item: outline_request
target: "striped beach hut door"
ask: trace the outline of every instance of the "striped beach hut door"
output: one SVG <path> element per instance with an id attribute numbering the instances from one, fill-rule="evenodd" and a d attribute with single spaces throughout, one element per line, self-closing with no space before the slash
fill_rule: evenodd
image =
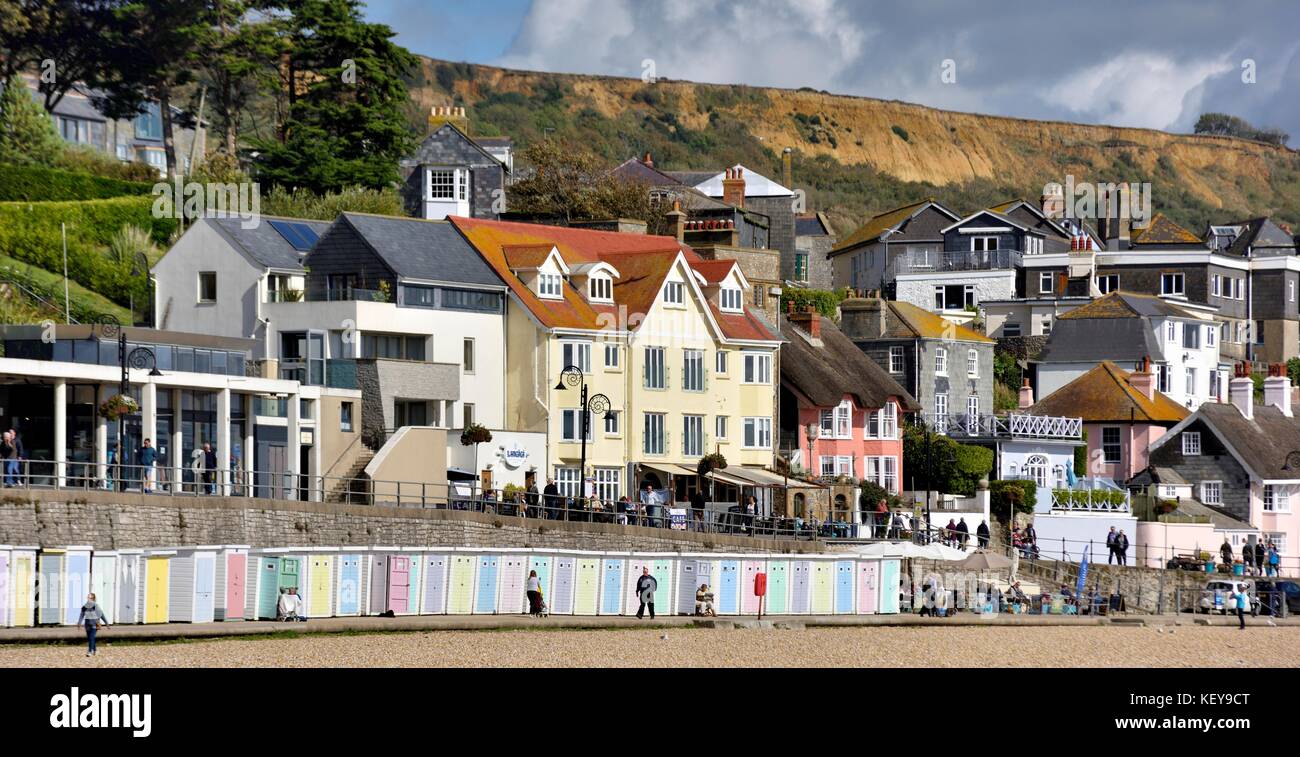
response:
<path id="1" fill-rule="evenodd" d="M 60 553 L 43 553 L 39 556 L 38 609 L 38 622 L 42 624 L 59 624 L 63 616 L 62 600 L 64 555 Z"/>
<path id="2" fill-rule="evenodd" d="M 277 613 L 279 597 L 279 560 L 275 558 L 259 558 L 259 575 L 257 591 L 257 608 L 256 619 L 267 618 L 274 619 Z"/>
<path id="3" fill-rule="evenodd" d="M 858 614 L 873 614 L 877 612 L 878 594 L 878 562 L 874 560 L 859 560 L 857 564 Z"/>
<path id="4" fill-rule="evenodd" d="M 609 558 L 603 561 L 603 575 L 599 613 L 605 615 L 615 615 L 620 614 L 622 598 L 623 566 L 623 559 Z"/>
<path id="5" fill-rule="evenodd" d="M 408 611 L 410 574 L 410 558 L 405 556 L 395 556 L 389 557 L 389 573 L 388 588 L 389 594 L 388 609 L 396 613 L 404 613 Z"/>
<path id="6" fill-rule="evenodd" d="M 380 554 L 370 555 L 369 605 L 368 613 L 377 615 L 387 611 L 388 607 L 387 598 L 388 572 L 388 555 Z"/>
<path id="7" fill-rule="evenodd" d="M 168 604 L 170 557 L 146 557 L 145 616 L 144 623 L 168 623 Z"/>
<path id="8" fill-rule="evenodd" d="M 814 615 L 832 614 L 834 605 L 834 586 L 833 563 L 827 560 L 817 560 L 812 563 L 812 603 L 811 610 Z"/>
<path id="9" fill-rule="evenodd" d="M 481 614 L 494 614 L 496 610 L 496 600 L 498 585 L 499 556 L 493 554 L 480 555 L 478 562 L 478 577 L 474 612 Z"/>
<path id="10" fill-rule="evenodd" d="M 226 597 L 225 620 L 237 620 L 243 618 L 246 599 L 246 588 L 248 556 L 245 552 L 229 552 L 225 554 L 226 566 Z"/>
<path id="11" fill-rule="evenodd" d="M 311 584 L 309 599 L 310 614 L 315 617 L 327 617 L 331 615 L 331 601 L 333 557 L 329 555 L 316 555 L 311 558 L 310 584 Z"/>
<path id="12" fill-rule="evenodd" d="M 852 614 L 854 605 L 854 582 L 853 561 L 849 560 L 836 561 L 835 568 L 835 614 Z"/>
<path id="13" fill-rule="evenodd" d="M 524 587 L 526 556 L 517 554 L 512 554 L 502 557 L 500 584 L 499 612 L 513 614 L 526 612 L 527 604 Z"/>
<path id="14" fill-rule="evenodd" d="M 721 574 L 719 584 L 719 602 L 718 613 L 725 615 L 734 615 L 739 613 L 739 562 L 734 560 L 723 560 L 721 567 Z"/>
<path id="15" fill-rule="evenodd" d="M 193 622 L 210 622 L 214 620 L 214 596 L 215 562 L 215 554 L 195 554 L 194 559 L 194 597 Z"/>
<path id="16" fill-rule="evenodd" d="M 32 586 L 35 568 L 35 558 L 33 554 L 29 553 L 20 555 L 16 554 L 12 557 L 13 561 L 12 574 L 12 594 L 14 598 L 12 605 L 12 625 L 25 627 L 32 625 L 33 605 Z"/>
<path id="17" fill-rule="evenodd" d="M 785 560 L 774 560 L 768 564 L 768 592 L 765 601 L 765 611 L 772 614 L 784 614 L 788 612 L 789 574 L 789 562 Z"/>
<path id="18" fill-rule="evenodd" d="M 811 576 L 811 562 L 804 560 L 795 560 L 793 564 L 793 579 L 791 583 L 791 613 L 798 615 L 808 614 Z"/>
<path id="19" fill-rule="evenodd" d="M 655 578 L 657 583 L 656 598 L 656 604 L 661 607 L 670 614 L 673 614 L 674 562 L 670 559 L 658 559 L 653 562 L 651 573 Z"/>
<path id="20" fill-rule="evenodd" d="M 576 573 L 576 557 L 560 555 L 555 559 L 556 569 L 554 581 L 553 599 L 548 601 L 551 613 L 562 614 L 573 614 Z"/>
<path id="21" fill-rule="evenodd" d="M 551 598 L 552 589 L 550 581 L 551 578 L 553 557 L 545 555 L 534 555 L 529 558 L 528 565 L 528 570 L 536 572 L 540 587 L 545 601 L 550 602 Z"/>
<path id="22" fill-rule="evenodd" d="M 65 610 L 64 625 L 76 625 L 80 614 L 80 610 L 91 590 L 91 556 L 89 551 L 70 551 L 66 557 L 64 574 L 65 592 L 64 606 Z"/>
<path id="23" fill-rule="evenodd" d="M 444 553 L 431 553 L 425 557 L 425 581 L 423 603 L 423 612 L 427 614 L 443 614 L 446 610 L 448 575 L 448 555 Z"/>
<path id="24" fill-rule="evenodd" d="M 695 596 L 701 582 L 697 575 L 697 564 L 695 560 L 683 559 L 680 566 L 681 574 L 678 585 L 677 602 L 677 612 L 680 614 L 693 615 L 695 608 Z"/>
<path id="25" fill-rule="evenodd" d="M 8 552 L 0 552 L 0 627 L 6 627 L 11 624 L 10 615 L 10 594 L 9 590 L 10 580 L 9 572 L 10 568 Z"/>
<path id="26" fill-rule="evenodd" d="M 759 607 L 759 596 L 754 592 L 756 575 L 762 571 L 763 562 L 755 560 L 744 560 L 743 565 L 743 578 L 741 587 L 742 601 L 742 612 L 746 614 L 757 614 Z"/>
<path id="27" fill-rule="evenodd" d="M 343 615 L 357 615 L 360 610 L 359 602 L 360 556 L 355 554 L 340 555 L 338 602 L 338 614 Z"/>
<path id="28" fill-rule="evenodd" d="M 627 560 L 627 571 L 625 583 L 625 600 L 623 604 L 623 614 L 631 615 L 635 613 L 639 606 L 639 598 L 636 589 L 644 568 L 651 568 L 651 574 L 654 575 L 653 563 L 648 561 L 644 558 L 633 556 Z M 673 595 L 666 594 L 667 586 L 662 578 L 655 575 L 658 587 L 656 593 L 658 602 L 662 603 L 661 597 L 667 598 Z"/>
<path id="29" fill-rule="evenodd" d="M 118 595 L 116 609 L 117 613 L 113 620 L 119 623 L 135 623 L 139 621 L 137 614 L 137 602 L 139 558 L 135 555 L 119 555 L 118 562 Z"/>
<path id="30" fill-rule="evenodd" d="M 880 571 L 880 589 L 879 612 L 886 613 L 899 613 L 900 567 L 899 561 L 894 559 L 882 561 Z"/>
<path id="31" fill-rule="evenodd" d="M 280 560 L 280 569 L 279 588 L 285 588 L 290 587 L 299 588 L 301 594 L 302 584 L 300 583 L 301 569 L 301 559 L 296 557 L 282 557 Z"/>
<path id="32" fill-rule="evenodd" d="M 447 602 L 448 614 L 469 614 L 473 612 L 474 592 L 474 578 L 476 558 L 474 555 L 457 553 L 451 557 L 451 577 Z"/>

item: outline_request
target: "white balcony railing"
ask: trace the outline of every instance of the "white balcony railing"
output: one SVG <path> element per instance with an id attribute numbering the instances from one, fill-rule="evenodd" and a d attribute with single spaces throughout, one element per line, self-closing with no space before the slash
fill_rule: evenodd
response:
<path id="1" fill-rule="evenodd" d="M 923 417 L 936 431 L 952 436 L 963 436 L 987 438 L 1009 437 L 1014 438 L 1033 438 L 1067 440 L 1082 440 L 1082 418 L 1039 416 L 1014 413 L 1002 416 L 987 414 L 972 415 L 968 414 L 927 414 Z"/>
<path id="2" fill-rule="evenodd" d="M 1054 511 L 1107 513 L 1129 513 L 1131 509 L 1130 495 L 1128 491 L 1102 488 L 1103 489 L 1052 489 L 1051 507 Z"/>

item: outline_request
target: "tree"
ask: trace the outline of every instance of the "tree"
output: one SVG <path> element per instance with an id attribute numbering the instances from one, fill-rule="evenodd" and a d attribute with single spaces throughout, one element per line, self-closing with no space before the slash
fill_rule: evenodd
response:
<path id="1" fill-rule="evenodd" d="M 904 435 L 904 467 L 915 487 L 965 496 L 972 496 L 979 480 L 991 473 L 993 461 L 993 451 L 982 446 L 961 444 L 945 435 L 934 433 L 930 441 L 931 481 L 926 478 L 927 446 L 926 433 L 917 425 L 908 425 Z"/>
<path id="2" fill-rule="evenodd" d="M 95 87 L 116 55 L 112 49 L 116 42 L 112 32 L 116 19 L 116 12 L 125 0 L 0 0 L 0 75 L 5 80 L 21 71 L 37 68 L 39 92 L 44 96 L 44 108 L 51 111 L 72 87 L 81 81 Z"/>
<path id="3" fill-rule="evenodd" d="M 414 139 L 405 122 L 402 109 L 408 97 L 402 75 L 414 66 L 416 57 L 390 40 L 395 34 L 388 26 L 363 22 L 359 3 L 354 0 L 296 0 L 285 3 L 294 15 L 284 22 L 288 52 L 286 57 L 287 115 L 277 139 L 253 139 L 257 177 L 272 184 L 322 193 L 353 185 L 380 189 L 398 180 L 397 163 L 414 149 Z"/>
<path id="4" fill-rule="evenodd" d="M 1290 135 L 1280 129 L 1268 127 L 1264 128 L 1257 128 L 1242 118 L 1224 113 L 1211 112 L 1202 114 L 1194 126 L 1194 133 L 1237 137 L 1266 142 L 1271 144 L 1284 145 L 1290 141 Z"/>
<path id="5" fill-rule="evenodd" d="M 51 119 L 33 98 L 22 79 L 11 75 L 0 92 L 0 163 L 34 164 L 45 166 L 53 166 L 63 151 L 63 142 L 54 127 Z"/>
<path id="6" fill-rule="evenodd" d="M 197 62 L 200 68 L 199 79 L 211 90 L 214 122 L 222 132 L 225 153 L 233 156 L 237 153 L 241 122 L 250 103 L 258 96 L 273 90 L 279 81 L 278 71 L 279 55 L 287 49 L 282 34 L 283 22 L 270 14 L 271 3 L 254 0 L 215 0 L 212 4 L 212 23 L 200 32 L 199 44 L 202 54 Z"/>
<path id="7" fill-rule="evenodd" d="M 509 187 L 509 211 L 558 219 L 562 224 L 574 221 L 626 218 L 646 221 L 649 234 L 670 234 L 667 213 L 672 206 L 653 197 L 648 184 L 616 177 L 599 158 L 583 147 L 556 139 L 544 139 L 533 143 L 519 154 L 520 163 L 528 165 L 530 173 Z"/>

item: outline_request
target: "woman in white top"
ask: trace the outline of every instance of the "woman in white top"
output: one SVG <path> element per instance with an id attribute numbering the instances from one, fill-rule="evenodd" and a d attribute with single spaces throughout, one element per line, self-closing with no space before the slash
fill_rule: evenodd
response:
<path id="1" fill-rule="evenodd" d="M 531 570 L 526 581 L 526 593 L 529 604 L 529 611 L 531 615 L 540 616 L 542 603 L 542 595 L 540 585 L 540 581 L 535 570 Z"/>

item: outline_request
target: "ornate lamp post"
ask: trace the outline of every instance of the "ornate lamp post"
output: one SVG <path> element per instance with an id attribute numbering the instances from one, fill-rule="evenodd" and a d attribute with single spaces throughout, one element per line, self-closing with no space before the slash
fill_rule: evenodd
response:
<path id="1" fill-rule="evenodd" d="M 158 370 L 155 352 L 147 347 L 135 347 L 128 352 L 125 329 L 118 332 L 119 362 L 121 369 L 119 392 L 120 396 L 129 396 L 129 368 L 140 370 L 149 368 L 149 376 L 158 377 L 164 375 Z M 118 491 L 125 491 L 124 466 L 123 460 L 125 453 L 125 413 L 118 416 L 118 440 L 117 473 Z"/>
<path id="2" fill-rule="evenodd" d="M 555 391 L 565 391 L 567 387 L 580 387 L 580 436 L 581 444 L 579 478 L 579 501 L 585 508 L 586 452 L 586 444 L 590 428 L 590 415 L 594 412 L 605 416 L 610 412 L 612 402 L 605 394 L 598 393 L 588 398 L 588 388 L 585 382 L 585 375 L 579 366 L 569 365 L 562 369 Z M 568 511 L 566 507 L 566 521 Z"/>

